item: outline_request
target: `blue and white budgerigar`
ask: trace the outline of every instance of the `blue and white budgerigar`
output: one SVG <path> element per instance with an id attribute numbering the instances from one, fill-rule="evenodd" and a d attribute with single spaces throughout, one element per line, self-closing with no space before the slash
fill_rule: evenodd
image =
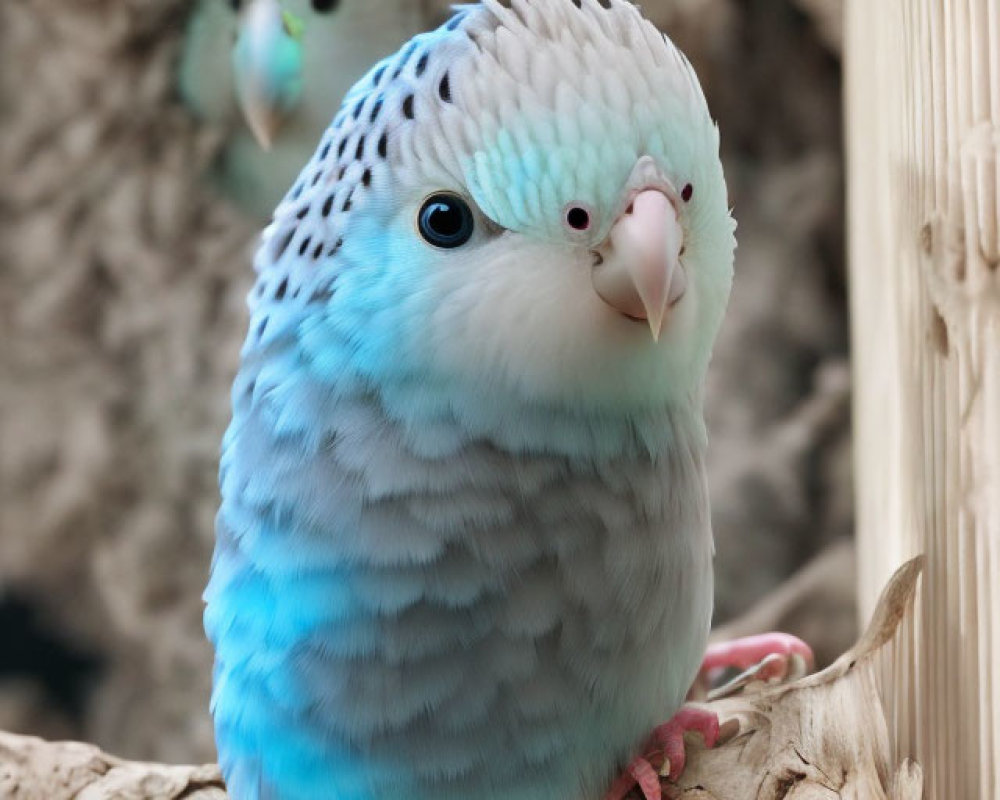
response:
<path id="1" fill-rule="evenodd" d="M 625 0 L 483 0 L 375 66 L 352 90 L 264 233 L 256 256 L 249 329 L 233 391 L 233 419 L 223 444 L 217 542 L 204 619 L 217 656 L 212 708 L 222 768 L 234 799 L 598 800 L 653 727 L 680 707 L 704 654 L 712 607 L 712 543 L 704 466 L 703 379 L 730 290 L 735 243 L 715 126 L 688 61 Z"/>
<path id="2" fill-rule="evenodd" d="M 252 214 L 266 219 L 315 149 L 316 144 L 347 91 L 375 60 L 389 53 L 413 35 L 426 29 L 444 5 L 443 0 L 199 0 L 192 13 L 179 62 L 178 80 L 180 92 L 188 106 L 202 119 L 228 126 L 226 142 L 216 178 L 226 195 Z"/>

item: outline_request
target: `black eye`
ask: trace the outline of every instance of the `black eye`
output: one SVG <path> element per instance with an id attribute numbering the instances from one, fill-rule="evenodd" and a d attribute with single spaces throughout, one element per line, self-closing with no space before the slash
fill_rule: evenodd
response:
<path id="1" fill-rule="evenodd" d="M 340 4 L 340 0 L 312 0 L 312 7 L 316 12 L 323 13 L 328 13 L 334 11 Z"/>
<path id="2" fill-rule="evenodd" d="M 418 214 L 418 228 L 421 235 L 427 242 L 436 247 L 448 249 L 457 248 L 464 244 L 471 238 L 474 227 L 473 215 L 467 203 L 457 195 L 446 193 L 438 193 L 429 197 L 422 206 Z"/>
<path id="3" fill-rule="evenodd" d="M 683 187 L 681 194 L 682 200 L 686 203 L 690 201 L 693 195 L 693 185 L 689 183 Z"/>

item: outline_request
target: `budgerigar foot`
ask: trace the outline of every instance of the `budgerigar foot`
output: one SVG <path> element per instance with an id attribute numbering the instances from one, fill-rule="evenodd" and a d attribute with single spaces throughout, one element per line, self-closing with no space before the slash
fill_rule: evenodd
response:
<path id="1" fill-rule="evenodd" d="M 714 747 L 719 737 L 719 721 L 716 714 L 696 706 L 684 706 L 666 723 L 657 727 L 648 741 L 643 755 L 633 760 L 607 793 L 604 800 L 623 800 L 634 787 L 638 786 L 644 800 L 662 800 L 660 776 L 676 778 L 682 773 L 686 762 L 684 734 L 690 732 L 699 732 L 707 748 Z"/>
<path id="2" fill-rule="evenodd" d="M 806 674 L 814 668 L 815 660 L 812 650 L 805 642 L 789 634 L 773 632 L 715 644 L 708 647 L 699 675 L 700 682 L 711 683 L 726 669 L 746 670 L 753 668 L 753 679 L 765 681 L 781 681 Z"/>

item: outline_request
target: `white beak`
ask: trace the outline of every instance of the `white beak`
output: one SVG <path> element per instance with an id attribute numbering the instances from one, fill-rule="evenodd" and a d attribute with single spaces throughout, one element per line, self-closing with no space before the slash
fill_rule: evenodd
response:
<path id="1" fill-rule="evenodd" d="M 647 189 L 639 193 L 622 216 L 616 221 L 604 243 L 596 250 L 601 258 L 591 274 L 595 291 L 609 305 L 628 317 L 647 321 L 654 340 L 658 341 L 669 308 L 681 299 L 686 288 L 686 277 L 679 260 L 683 244 L 683 231 L 674 205 L 665 193 L 656 189 Z"/>

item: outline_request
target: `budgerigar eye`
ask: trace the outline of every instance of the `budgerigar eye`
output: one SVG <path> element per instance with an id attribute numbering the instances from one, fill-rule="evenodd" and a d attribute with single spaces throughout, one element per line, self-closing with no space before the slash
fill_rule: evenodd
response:
<path id="1" fill-rule="evenodd" d="M 466 243 L 471 237 L 474 229 L 474 218 L 468 204 L 460 197 L 454 194 L 441 192 L 430 196 L 423 204 L 418 214 L 418 229 L 422 237 L 430 244 L 436 247 L 447 249 L 457 248 Z"/>
<path id="2" fill-rule="evenodd" d="M 312 0 L 312 6 L 313 10 L 319 13 L 329 13 L 335 10 L 340 4 L 340 0 Z"/>

